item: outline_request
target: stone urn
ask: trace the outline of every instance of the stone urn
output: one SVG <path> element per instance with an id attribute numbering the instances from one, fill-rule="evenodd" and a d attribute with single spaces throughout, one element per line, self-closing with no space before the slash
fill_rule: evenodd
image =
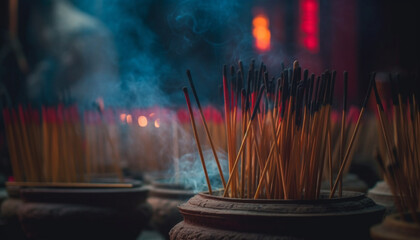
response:
<path id="1" fill-rule="evenodd" d="M 363 194 L 355 192 L 343 192 L 343 197 L 330 199 L 327 192 L 323 192 L 319 200 L 259 200 L 226 198 L 219 196 L 200 193 L 178 208 L 185 219 L 175 226 L 170 232 L 170 239 L 301 239 L 364 239 L 369 238 L 369 230 L 372 225 L 379 223 L 382 219 L 385 211 L 384 207 L 377 205 Z"/>
<path id="2" fill-rule="evenodd" d="M 170 183 L 163 180 L 157 181 L 157 180 L 152 182 L 150 189 L 149 195 L 148 202 L 153 208 L 153 214 L 151 222 L 152 227 L 157 230 L 160 234 L 166 238 L 169 238 L 169 232 L 175 225 L 183 220 L 182 216 L 177 207 L 184 203 L 189 199 L 194 196 L 193 191 L 184 187 L 184 185 L 174 183 Z"/>
<path id="3" fill-rule="evenodd" d="M 152 214 L 151 207 L 146 201 L 148 190 L 145 186 L 138 186 L 129 188 L 35 188 L 37 187 L 26 188 L 21 190 L 21 197 L 24 202 L 17 212 L 23 229 L 26 235 L 30 239 L 128 239 L 133 240 L 137 238 L 143 229 L 148 223 Z"/>

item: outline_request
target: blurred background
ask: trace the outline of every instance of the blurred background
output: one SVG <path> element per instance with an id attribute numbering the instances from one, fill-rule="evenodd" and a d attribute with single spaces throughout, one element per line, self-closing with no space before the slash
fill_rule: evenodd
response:
<path id="1" fill-rule="evenodd" d="M 271 73 L 275 75 L 280 72 L 280 63 L 289 66 L 297 58 L 303 67 L 318 75 L 326 69 L 334 69 L 340 74 L 345 70 L 349 72 L 349 100 L 353 105 L 359 103 L 367 88 L 368 76 L 371 71 L 415 74 L 419 73 L 419 9 L 413 1 L 374 0 L 370 1 L 334 0 L 264 1 L 222 0 L 208 1 L 186 0 L 179 1 L 167 0 L 11 0 L 0 2 L 0 73 L 2 106 L 13 105 L 20 103 L 53 104 L 68 98 L 81 105 L 87 106 L 100 96 L 107 106 L 129 107 L 172 106 L 184 105 L 181 87 L 187 84 L 184 70 L 191 69 L 202 103 L 222 104 L 220 85 L 223 64 L 233 64 L 242 59 L 246 66 L 251 60 L 264 61 Z M 2 172 L 10 172 L 8 161 L 3 155 L 0 163 Z M 0 144 L 5 152 L 5 136 L 1 134 Z M 342 89 L 338 80 L 336 97 L 340 97 Z"/>

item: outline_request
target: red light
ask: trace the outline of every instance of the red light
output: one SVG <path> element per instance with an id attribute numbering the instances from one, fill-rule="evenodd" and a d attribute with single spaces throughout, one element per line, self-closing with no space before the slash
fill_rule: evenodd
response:
<path id="1" fill-rule="evenodd" d="M 319 4 L 318 0 L 300 0 L 300 30 L 299 37 L 301 45 L 311 53 L 317 53 L 319 50 Z"/>

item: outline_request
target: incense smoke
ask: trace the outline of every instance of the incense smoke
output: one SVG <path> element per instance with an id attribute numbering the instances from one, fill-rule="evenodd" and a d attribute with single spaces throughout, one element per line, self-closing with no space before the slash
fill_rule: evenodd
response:
<path id="1" fill-rule="evenodd" d="M 90 63 L 100 62 L 101 58 L 107 58 L 107 65 L 116 69 L 111 74 L 106 66 L 99 68 L 93 68 L 88 72 L 81 72 L 79 76 L 82 82 L 72 95 L 77 96 L 76 91 L 86 95 L 83 103 L 88 107 L 98 97 L 102 97 L 106 107 L 112 106 L 122 108 L 142 108 L 154 106 L 173 108 L 186 108 L 181 88 L 188 83 L 184 71 L 190 68 L 202 104 L 205 105 L 209 102 L 221 104 L 219 88 L 221 81 L 221 66 L 226 63 L 236 62 L 240 58 L 249 58 L 253 55 L 252 44 L 252 36 L 250 28 L 252 1 L 226 0 L 209 1 L 187 0 L 182 1 L 152 0 L 139 1 L 129 0 L 115 0 L 99 1 L 94 4 L 89 0 L 70 0 L 74 4 L 65 19 L 60 14 L 56 15 L 63 25 L 70 24 L 70 14 L 77 15 L 81 23 L 88 19 L 96 24 L 82 24 L 76 33 L 87 37 L 98 27 L 107 39 L 107 44 L 95 46 L 96 41 L 91 41 L 88 46 L 79 51 Z M 188 176 L 204 173 L 199 160 L 196 164 L 197 152 L 180 158 L 180 169 Z M 197 190 L 203 190 L 200 181 L 205 181 L 204 175 L 198 175 L 193 177 L 194 183 L 184 180 L 186 184 Z M 206 161 L 210 172 L 215 169 L 213 178 L 219 179 L 213 156 L 206 154 Z M 167 138 L 171 130 L 167 129 L 168 133 L 157 136 L 159 141 L 171 143 Z M 192 145 L 193 138 L 179 139 Z M 98 51 L 104 51 L 104 55 L 97 56 Z M 163 153 L 169 151 L 162 148 Z M 161 132 L 167 131 L 161 127 Z M 190 159 L 192 163 L 183 160 Z"/>
<path id="2" fill-rule="evenodd" d="M 250 11 L 252 1 L 224 0 L 210 1 L 194 0 L 172 1 L 163 0 L 157 1 L 109 0 L 96 7 L 90 0 L 72 0 L 77 7 L 100 20 L 112 35 L 117 54 L 115 62 L 118 66 L 118 75 L 119 81 L 112 85 L 107 86 L 111 89 L 109 96 L 104 96 L 107 105 L 128 106 L 148 106 L 152 105 L 171 106 L 185 104 L 180 89 L 186 84 L 185 69 L 191 69 L 203 104 L 213 101 L 218 95 L 218 87 L 221 74 L 221 66 L 225 63 L 236 62 L 240 57 L 252 58 L 252 36 L 249 24 L 251 20 Z"/>
<path id="3" fill-rule="evenodd" d="M 178 175 L 174 169 L 168 170 L 168 176 L 173 176 L 170 179 L 171 182 L 179 183 L 185 186 L 185 188 L 190 189 L 196 193 L 206 191 L 208 191 L 208 187 L 200 158 L 198 152 L 186 154 L 179 159 L 179 170 Z M 207 149 L 208 150 L 203 150 L 203 153 L 207 170 L 211 185 L 213 191 L 223 188 L 223 187 L 215 159 L 213 154 L 211 150 Z M 227 156 L 223 153 L 219 151 L 218 156 L 225 179 L 227 181 L 229 175 L 228 168 Z"/>

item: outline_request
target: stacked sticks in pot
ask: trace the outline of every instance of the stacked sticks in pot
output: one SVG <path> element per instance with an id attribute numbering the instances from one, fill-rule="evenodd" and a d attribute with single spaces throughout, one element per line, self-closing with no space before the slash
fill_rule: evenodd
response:
<path id="1" fill-rule="evenodd" d="M 377 156 L 378 163 L 384 175 L 385 180 L 390 187 L 395 199 L 396 206 L 401 214 L 402 219 L 407 219 L 403 213 L 408 212 L 413 221 L 420 223 L 419 215 L 415 212 L 420 210 L 420 143 L 419 139 L 420 135 L 420 131 L 419 90 L 418 81 L 414 83 L 414 87 L 412 81 L 405 81 L 401 79 L 399 75 L 395 76 L 389 74 L 392 103 L 390 107 L 384 108 L 387 104 L 383 104 L 380 94 L 375 82 L 374 89 L 377 104 L 378 120 L 378 124 L 380 128 L 379 134 L 382 141 L 382 146 Z"/>
<path id="2" fill-rule="evenodd" d="M 351 134 L 345 135 L 346 129 L 346 94 L 344 94 L 342 121 L 340 134 L 335 134 L 336 139 L 332 139 L 330 117 L 336 79 L 336 73 L 326 70 L 321 76 L 309 75 L 308 70 L 302 70 L 296 60 L 291 69 L 285 69 L 282 65 L 281 74 L 278 78 L 270 77 L 263 62 L 257 69 L 253 60 L 247 72 L 240 61 L 237 72 L 232 66 L 229 77 L 226 65 L 223 70 L 224 113 L 229 171 L 229 178 L 226 183 L 221 169 L 219 166 L 220 177 L 224 185 L 223 196 L 237 198 L 298 199 L 319 199 L 322 179 L 330 179 L 330 197 L 333 197 L 341 181 L 344 170 L 349 163 L 351 153 L 370 92 L 371 84 L 365 98 L 355 125 Z M 193 129 L 196 136 L 197 129 L 187 88 L 185 87 L 184 92 L 189 110 Z M 205 129 L 217 163 L 220 166 L 212 138 L 206 126 L 206 119 L 200 114 Z M 187 71 L 189 81 L 200 112 L 201 107 L 192 79 L 191 74 Z M 205 174 L 206 167 L 199 138 L 195 138 Z M 340 150 L 337 159 L 333 159 L 332 152 L 338 146 Z M 339 166 L 338 173 L 332 171 L 333 162 L 338 162 Z M 345 73 L 343 79 L 346 92 L 347 74 Z M 209 191 L 212 195 L 211 183 L 207 177 Z"/>
<path id="3" fill-rule="evenodd" d="M 101 113 L 88 111 L 84 114 L 85 122 L 75 105 L 58 104 L 57 106 L 43 106 L 37 109 L 30 106 L 25 107 L 20 105 L 16 108 L 3 108 L 3 114 L 6 134 L 14 179 L 18 183 L 32 183 L 36 185 L 40 183 L 78 183 L 91 181 L 92 176 L 103 173 L 110 173 L 122 181 L 122 173 L 119 163 L 118 151 L 114 138 L 114 134 L 108 122 Z M 98 153 L 105 153 L 100 157 Z M 104 161 L 109 158 L 108 162 Z"/>

